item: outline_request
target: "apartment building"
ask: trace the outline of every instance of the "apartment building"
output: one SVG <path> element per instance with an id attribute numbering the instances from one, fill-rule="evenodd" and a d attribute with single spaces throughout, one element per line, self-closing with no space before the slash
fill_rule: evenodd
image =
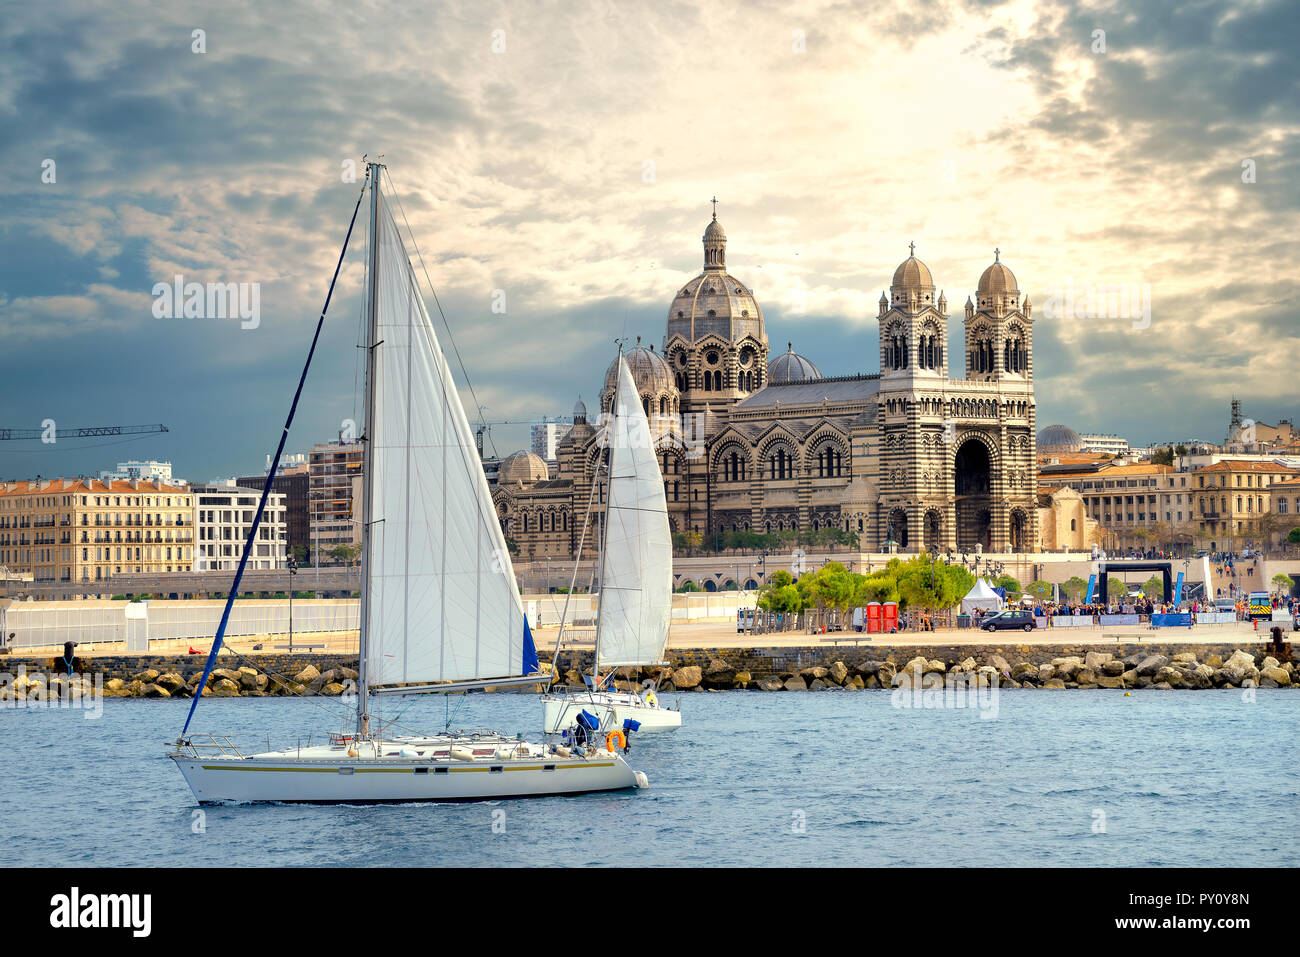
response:
<path id="1" fill-rule="evenodd" d="M 1226 460 L 1198 469 L 1192 473 L 1196 503 L 1196 517 L 1202 537 L 1244 537 L 1259 541 L 1272 538 L 1296 513 L 1288 500 L 1294 495 L 1295 485 L 1290 484 L 1300 477 L 1300 470 L 1281 463 L 1237 460 Z"/>
<path id="2" fill-rule="evenodd" d="M 318 551 L 321 565 L 334 561 L 328 557 L 330 550 L 338 546 L 360 544 L 361 538 L 363 444 L 359 443 L 330 442 L 313 446 L 308 455 L 310 529 L 313 548 Z"/>
<path id="3" fill-rule="evenodd" d="M 6 482 L 0 485 L 0 562 L 12 572 L 29 573 L 36 582 L 101 582 L 116 575 L 184 571 L 192 569 L 194 542 L 194 500 L 189 488 L 156 480 L 104 480 L 80 477 Z"/>
<path id="4" fill-rule="evenodd" d="M 227 483 L 211 483 L 192 486 L 195 502 L 195 526 L 196 538 L 195 561 L 196 570 L 232 572 L 238 569 L 257 511 L 261 493 L 238 486 L 232 481 Z M 252 570 L 271 570 L 285 567 L 287 535 L 285 495 L 273 491 L 269 497 L 245 568 Z"/>

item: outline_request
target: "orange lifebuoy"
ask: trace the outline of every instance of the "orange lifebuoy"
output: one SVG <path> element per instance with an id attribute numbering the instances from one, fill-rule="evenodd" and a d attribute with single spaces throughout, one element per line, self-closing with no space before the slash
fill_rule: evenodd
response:
<path id="1" fill-rule="evenodd" d="M 613 753 L 615 750 L 615 742 L 617 742 L 617 747 L 626 750 L 626 736 L 622 730 L 616 729 L 609 732 L 606 737 L 606 745 L 607 751 Z"/>

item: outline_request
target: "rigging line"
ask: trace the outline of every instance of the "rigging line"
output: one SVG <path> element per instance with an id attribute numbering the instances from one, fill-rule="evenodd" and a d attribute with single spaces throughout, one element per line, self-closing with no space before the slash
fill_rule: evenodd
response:
<path id="1" fill-rule="evenodd" d="M 418 243 L 409 225 L 400 196 L 390 172 L 386 168 L 384 172 L 392 188 L 392 194 L 396 199 L 400 212 L 423 271 L 436 307 L 440 315 L 467 386 L 471 394 L 476 410 L 482 409 L 460 353 L 449 323 L 430 277 Z M 482 421 L 481 410 L 479 416 Z M 496 450 L 493 444 L 494 455 Z"/>
<path id="2" fill-rule="evenodd" d="M 347 249 L 365 189 L 363 184 L 348 229 L 302 371 L 261 495 L 245 545 L 199 685 L 181 732 L 182 738 L 187 731 L 221 648 L 229 619 L 249 557 L 253 549 L 272 487 L 278 471 L 281 456 L 288 438 L 313 357 L 323 329 L 324 322 Z"/>
<path id="3" fill-rule="evenodd" d="M 53 443 L 55 448 L 44 447 L 33 449 L 4 449 L 6 453 L 26 454 L 68 451 L 77 451 L 92 448 L 96 448 L 124 444 L 152 437 L 146 434 L 131 437 L 117 441 L 70 446 L 61 448 L 57 447 L 58 443 Z"/>

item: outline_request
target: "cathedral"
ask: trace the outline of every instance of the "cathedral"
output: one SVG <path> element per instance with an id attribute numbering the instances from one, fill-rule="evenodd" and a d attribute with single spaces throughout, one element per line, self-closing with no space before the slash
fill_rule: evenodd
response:
<path id="1" fill-rule="evenodd" d="M 964 369 L 957 378 L 950 373 L 948 301 L 915 251 L 897 267 L 878 304 L 879 372 L 824 377 L 814 362 L 788 348 L 771 355 L 762 310 L 750 288 L 726 270 L 726 236 L 715 211 L 703 235 L 704 270 L 674 293 L 661 349 L 638 343 L 624 353 L 655 435 L 673 532 L 802 531 L 835 528 L 857 534 L 859 549 L 872 552 L 929 550 L 1024 552 L 1038 547 L 1031 305 L 997 252 L 964 307 Z M 617 362 L 606 373 L 595 417 L 579 400 L 572 427 L 557 449 L 554 473 L 532 452 L 517 452 L 501 462 L 493 495 L 500 520 L 521 559 L 572 558 L 587 526 L 583 555 L 590 556 L 603 487 L 594 481 L 604 448 L 601 425 L 612 404 Z"/>

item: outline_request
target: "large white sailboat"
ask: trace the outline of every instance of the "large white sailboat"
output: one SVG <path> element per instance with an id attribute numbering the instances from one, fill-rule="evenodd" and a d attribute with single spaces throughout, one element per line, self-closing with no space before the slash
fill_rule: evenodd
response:
<path id="1" fill-rule="evenodd" d="M 617 381 L 606 429 L 608 450 L 604 536 L 599 557 L 599 599 L 593 672 L 586 690 L 550 693 L 542 697 L 545 733 L 563 732 L 575 727 L 584 711 L 598 720 L 601 727 L 623 727 L 629 720 L 638 723 L 640 731 L 673 730 L 681 726 L 681 712 L 660 702 L 652 686 L 639 693 L 615 690 L 612 679 L 618 667 L 662 664 L 672 612 L 671 535 L 663 483 L 650 426 L 632 376 L 620 349 Z"/>
<path id="2" fill-rule="evenodd" d="M 367 180 L 370 198 L 366 391 L 360 655 L 355 724 L 314 746 L 244 754 L 225 736 L 189 732 L 199 694 L 170 755 L 200 802 L 346 802 L 439 801 L 582 793 L 646 786 L 645 777 L 627 765 L 625 737 L 613 733 L 584 747 L 532 743 L 494 732 L 391 733 L 370 709 L 372 696 L 522 687 L 543 682 L 504 539 L 465 414 L 382 184 L 383 165 L 370 163 Z M 311 361 L 309 353 L 244 554 L 249 554 Z M 242 559 L 199 689 L 200 695 L 215 662 L 244 566 Z M 312 345 L 313 354 L 325 319 L 323 310 Z"/>

